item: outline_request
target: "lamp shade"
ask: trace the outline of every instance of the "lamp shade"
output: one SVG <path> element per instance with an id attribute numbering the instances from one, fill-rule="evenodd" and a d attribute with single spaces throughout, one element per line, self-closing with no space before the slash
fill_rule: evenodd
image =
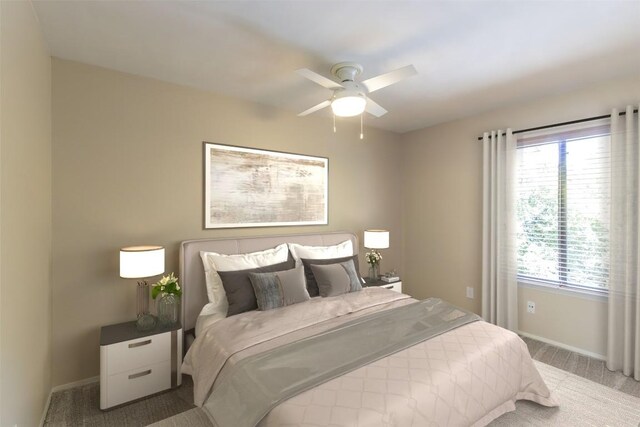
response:
<path id="1" fill-rule="evenodd" d="M 363 96 L 359 95 L 350 95 L 337 97 L 331 102 L 331 107 L 335 115 L 341 117 L 350 117 L 362 114 L 365 109 L 366 104 L 366 100 Z"/>
<path id="2" fill-rule="evenodd" d="M 163 247 L 159 246 L 134 246 L 120 249 L 120 277 L 125 278 L 144 278 L 158 275 L 164 273 L 165 251 Z"/>
<path id="3" fill-rule="evenodd" d="M 389 232 L 386 230 L 364 230 L 364 246 L 369 249 L 384 249 L 389 248 Z"/>

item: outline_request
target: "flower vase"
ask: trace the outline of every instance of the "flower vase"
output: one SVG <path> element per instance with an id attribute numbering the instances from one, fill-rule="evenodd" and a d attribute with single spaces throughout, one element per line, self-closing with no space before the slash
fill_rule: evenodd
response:
<path id="1" fill-rule="evenodd" d="M 372 280 L 378 280 L 379 270 L 379 266 L 376 264 L 371 264 L 369 268 L 369 279 Z"/>
<path id="2" fill-rule="evenodd" d="M 165 294 L 158 300 L 157 307 L 157 314 L 159 322 L 162 326 L 170 326 L 176 324 L 178 320 L 179 301 L 179 297 L 175 295 L 171 294 Z"/>

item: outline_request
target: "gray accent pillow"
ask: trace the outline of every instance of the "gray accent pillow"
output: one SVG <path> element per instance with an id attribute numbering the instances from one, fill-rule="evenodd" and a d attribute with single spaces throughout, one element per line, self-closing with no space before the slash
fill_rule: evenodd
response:
<path id="1" fill-rule="evenodd" d="M 327 297 L 363 290 L 353 261 L 349 260 L 338 264 L 320 265 L 310 265 L 315 277 L 319 291 L 320 297 Z"/>
<path id="2" fill-rule="evenodd" d="M 255 293 L 258 309 L 263 311 L 303 302 L 310 299 L 306 286 L 303 266 L 293 269 L 284 271 L 269 273 L 249 273 L 249 277 Z"/>
<path id="3" fill-rule="evenodd" d="M 217 271 L 220 277 L 226 294 L 229 305 L 227 312 L 227 317 L 258 309 L 255 293 L 249 277 L 249 273 L 261 273 L 274 272 L 293 269 L 295 265 L 295 260 L 290 255 L 288 260 L 284 262 L 261 267 L 237 271 Z"/>
<path id="4" fill-rule="evenodd" d="M 353 255 L 344 257 L 328 259 L 301 259 L 303 265 L 305 270 L 305 275 L 307 282 L 307 289 L 311 297 L 319 296 L 319 291 L 316 279 L 311 268 L 311 265 L 322 265 L 337 264 L 351 260 L 353 261 L 356 273 L 359 273 L 358 255 Z"/>

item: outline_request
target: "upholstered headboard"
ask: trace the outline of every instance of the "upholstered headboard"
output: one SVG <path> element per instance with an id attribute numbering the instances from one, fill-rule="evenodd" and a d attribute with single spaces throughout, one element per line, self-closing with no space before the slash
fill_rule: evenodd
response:
<path id="1" fill-rule="evenodd" d="M 236 238 L 230 239 L 205 239 L 185 241 L 181 243 L 180 253 L 179 279 L 183 291 L 182 300 L 181 321 L 184 332 L 195 328 L 197 318 L 202 309 L 208 302 L 205 281 L 204 267 L 200 255 L 200 251 L 207 251 L 230 255 L 258 251 L 272 248 L 282 243 L 295 243 L 312 246 L 318 246 L 333 245 L 350 239 L 353 243 L 354 253 L 358 253 L 358 240 L 355 234 L 348 232 L 333 232 L 329 233 L 302 234 Z"/>

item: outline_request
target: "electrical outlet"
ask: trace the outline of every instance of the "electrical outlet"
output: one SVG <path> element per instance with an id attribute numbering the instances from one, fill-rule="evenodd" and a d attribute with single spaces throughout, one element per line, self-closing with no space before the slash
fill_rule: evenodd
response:
<path id="1" fill-rule="evenodd" d="M 535 314 L 535 302 L 531 301 L 527 301 L 527 312 L 533 314 Z"/>
<path id="2" fill-rule="evenodd" d="M 472 287 L 467 287 L 466 290 L 466 297 L 470 299 L 474 299 L 474 288 Z"/>

